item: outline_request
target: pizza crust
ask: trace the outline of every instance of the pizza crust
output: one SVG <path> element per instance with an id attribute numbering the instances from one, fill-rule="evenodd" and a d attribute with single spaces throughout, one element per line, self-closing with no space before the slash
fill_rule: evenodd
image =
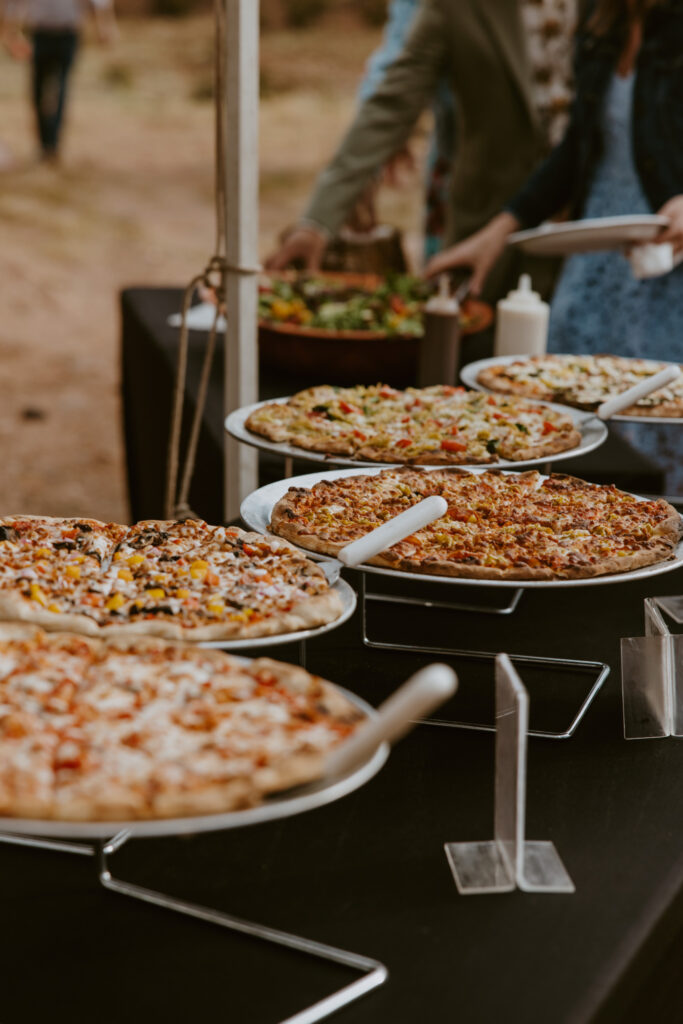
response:
<path id="1" fill-rule="evenodd" d="M 677 510 L 661 498 L 656 504 L 666 513 L 666 518 L 659 523 L 648 546 L 622 556 L 599 556 L 589 563 L 585 561 L 575 567 L 568 565 L 559 572 L 551 568 L 514 565 L 506 568 L 461 562 L 440 558 L 438 553 L 421 558 L 407 558 L 390 549 L 370 559 L 367 564 L 411 573 L 467 579 L 519 581 L 567 580 L 589 578 L 604 575 L 628 572 L 672 558 L 683 531 L 683 522 Z M 330 526 L 327 534 L 315 533 L 298 522 L 298 508 L 297 493 L 306 490 L 293 488 L 275 504 L 271 514 L 271 530 L 312 552 L 334 556 L 348 543 L 368 531 L 360 527 L 353 537 L 345 536 L 339 541 L 334 539 L 334 524 Z M 577 478 L 558 474 L 552 478 L 580 491 L 585 483 Z M 350 477 L 358 487 L 377 477 Z M 535 476 L 532 472 L 514 474 L 518 481 Z M 457 469 L 448 469 L 447 473 L 464 473 Z M 398 476 L 405 470 L 396 470 Z"/>

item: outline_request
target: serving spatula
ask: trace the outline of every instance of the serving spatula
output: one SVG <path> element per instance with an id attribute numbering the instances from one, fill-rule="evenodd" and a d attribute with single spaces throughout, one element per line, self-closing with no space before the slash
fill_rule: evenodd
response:
<path id="1" fill-rule="evenodd" d="M 446 500 L 439 495 L 431 495 L 357 540 L 350 543 L 340 550 L 336 559 L 320 563 L 330 585 L 336 583 L 343 567 L 354 567 L 368 560 L 384 550 L 444 515 L 448 507 Z"/>
<path id="2" fill-rule="evenodd" d="M 325 776 L 342 776 L 367 760 L 382 742 L 394 743 L 414 726 L 455 693 L 458 685 L 457 675 L 448 665 L 435 663 L 418 671 L 401 686 L 378 708 L 376 716 L 360 726 L 352 736 L 338 747 L 325 760 Z"/>
<path id="3" fill-rule="evenodd" d="M 606 400 L 599 406 L 594 415 L 601 420 L 607 420 L 621 412 L 649 394 L 667 386 L 677 380 L 681 373 L 681 367 L 673 364 L 655 374 L 636 384 L 620 394 Z"/>

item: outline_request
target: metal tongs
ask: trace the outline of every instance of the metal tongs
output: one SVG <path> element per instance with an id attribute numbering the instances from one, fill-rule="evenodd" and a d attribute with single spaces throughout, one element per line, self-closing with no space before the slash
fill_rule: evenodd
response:
<path id="1" fill-rule="evenodd" d="M 445 664 L 435 663 L 420 670 L 395 691 L 379 708 L 375 717 L 369 720 L 325 759 L 325 775 L 331 777 L 345 775 L 366 761 L 383 742 L 393 743 L 402 737 L 416 724 L 455 693 L 458 685 L 458 679 L 454 671 Z"/>
<path id="2" fill-rule="evenodd" d="M 357 540 L 348 544 L 339 551 L 337 558 L 320 564 L 331 586 L 339 579 L 342 568 L 354 567 L 370 559 L 384 550 L 444 515 L 448 507 L 446 500 L 439 495 L 433 495 L 416 504 Z"/>
<path id="3" fill-rule="evenodd" d="M 673 364 L 640 382 L 618 395 L 605 401 L 599 406 L 594 415 L 602 421 L 609 419 L 651 393 L 660 390 L 678 379 L 681 373 L 681 367 Z"/>

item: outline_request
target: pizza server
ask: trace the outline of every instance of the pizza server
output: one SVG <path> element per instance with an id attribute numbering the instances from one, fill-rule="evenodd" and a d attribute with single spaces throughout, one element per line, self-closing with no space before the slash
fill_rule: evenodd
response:
<path id="1" fill-rule="evenodd" d="M 362 537 L 348 544 L 338 552 L 338 557 L 321 563 L 321 566 L 331 586 L 338 581 L 342 568 L 353 568 L 363 563 L 432 522 L 446 514 L 448 507 L 446 500 L 437 494 L 428 497 Z"/>

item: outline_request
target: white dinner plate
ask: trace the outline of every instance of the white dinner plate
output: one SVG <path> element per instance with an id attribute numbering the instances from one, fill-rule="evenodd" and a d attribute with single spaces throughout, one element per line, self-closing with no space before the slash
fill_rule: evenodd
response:
<path id="1" fill-rule="evenodd" d="M 530 358 L 524 355 L 508 355 L 483 359 L 470 363 L 463 367 L 460 373 L 460 378 L 466 386 L 479 391 L 489 391 L 495 394 L 504 394 L 487 388 L 478 381 L 478 376 L 481 371 L 493 366 L 505 365 Z M 645 424 L 679 425 L 683 422 L 682 418 L 674 417 L 637 416 L 618 414 L 609 418 L 615 422 L 627 422 Z M 556 404 L 557 407 L 570 411 L 573 407 Z M 668 363 L 657 360 L 658 363 L 662 362 L 662 366 L 679 365 L 675 363 Z M 553 455 L 551 460 L 546 459 L 541 461 L 555 461 L 557 456 Z M 584 412 L 583 415 L 594 416 L 594 414 Z M 579 448 L 574 450 L 579 454 Z M 536 401 L 530 397 L 529 401 Z"/>
<path id="2" fill-rule="evenodd" d="M 620 249 L 627 246 L 652 242 L 668 222 L 668 218 L 657 215 L 631 215 L 588 219 L 558 223 L 545 223 L 536 228 L 516 232 L 508 237 L 508 244 L 520 247 L 524 252 L 539 256 L 565 256 L 582 252 Z"/>
<path id="3" fill-rule="evenodd" d="M 271 635 L 232 640 L 223 640 L 200 642 L 197 646 L 202 648 L 219 649 L 232 652 L 270 646 L 275 646 L 308 639 L 321 635 L 339 627 L 353 615 L 356 607 L 356 594 L 352 587 L 343 579 L 339 579 L 334 585 L 332 589 L 336 591 L 341 600 L 343 608 L 341 615 L 333 621 L 314 628 Z"/>
<path id="4" fill-rule="evenodd" d="M 394 463 L 367 462 L 343 456 L 311 452 L 289 443 L 271 441 L 246 429 L 246 420 L 256 409 L 273 402 L 286 403 L 288 397 L 253 404 L 234 411 L 225 419 L 225 429 L 234 438 L 251 446 L 287 457 L 330 465 L 376 468 L 386 468 Z M 575 447 L 552 455 L 534 459 L 515 461 L 500 458 L 497 462 L 490 464 L 489 468 L 517 468 L 541 465 L 583 455 L 593 450 L 603 443 L 608 433 L 606 426 L 592 414 L 545 402 L 539 403 L 532 399 L 533 404 L 547 405 L 559 413 L 570 415 L 581 434 L 581 442 Z M 412 468 L 420 468 L 420 463 L 411 463 Z M 458 468 L 473 468 L 462 464 Z"/>
<path id="5" fill-rule="evenodd" d="M 667 573 L 683 566 L 683 539 L 677 547 L 674 558 L 630 571 L 574 580 L 541 580 L 537 581 L 470 579 L 415 573 L 364 564 L 356 568 L 362 571 L 405 580 L 471 586 L 522 589 L 553 589 L 629 582 Z M 330 481 L 345 477 L 365 474 L 373 475 L 383 471 L 386 467 L 369 469 L 341 470 L 314 473 L 276 481 L 255 491 L 244 500 L 241 507 L 241 516 L 251 529 L 263 534 L 272 535 L 270 529 L 271 514 L 276 503 L 286 494 L 290 487 L 310 488 L 322 480 Z M 328 556 L 316 554 L 299 545 L 294 545 L 310 557 L 329 561 Z M 473 473 L 482 473 L 488 471 L 487 467 L 468 470 Z M 445 467 L 430 467 L 428 471 L 439 471 Z M 548 478 L 541 474 L 541 479 Z"/>

